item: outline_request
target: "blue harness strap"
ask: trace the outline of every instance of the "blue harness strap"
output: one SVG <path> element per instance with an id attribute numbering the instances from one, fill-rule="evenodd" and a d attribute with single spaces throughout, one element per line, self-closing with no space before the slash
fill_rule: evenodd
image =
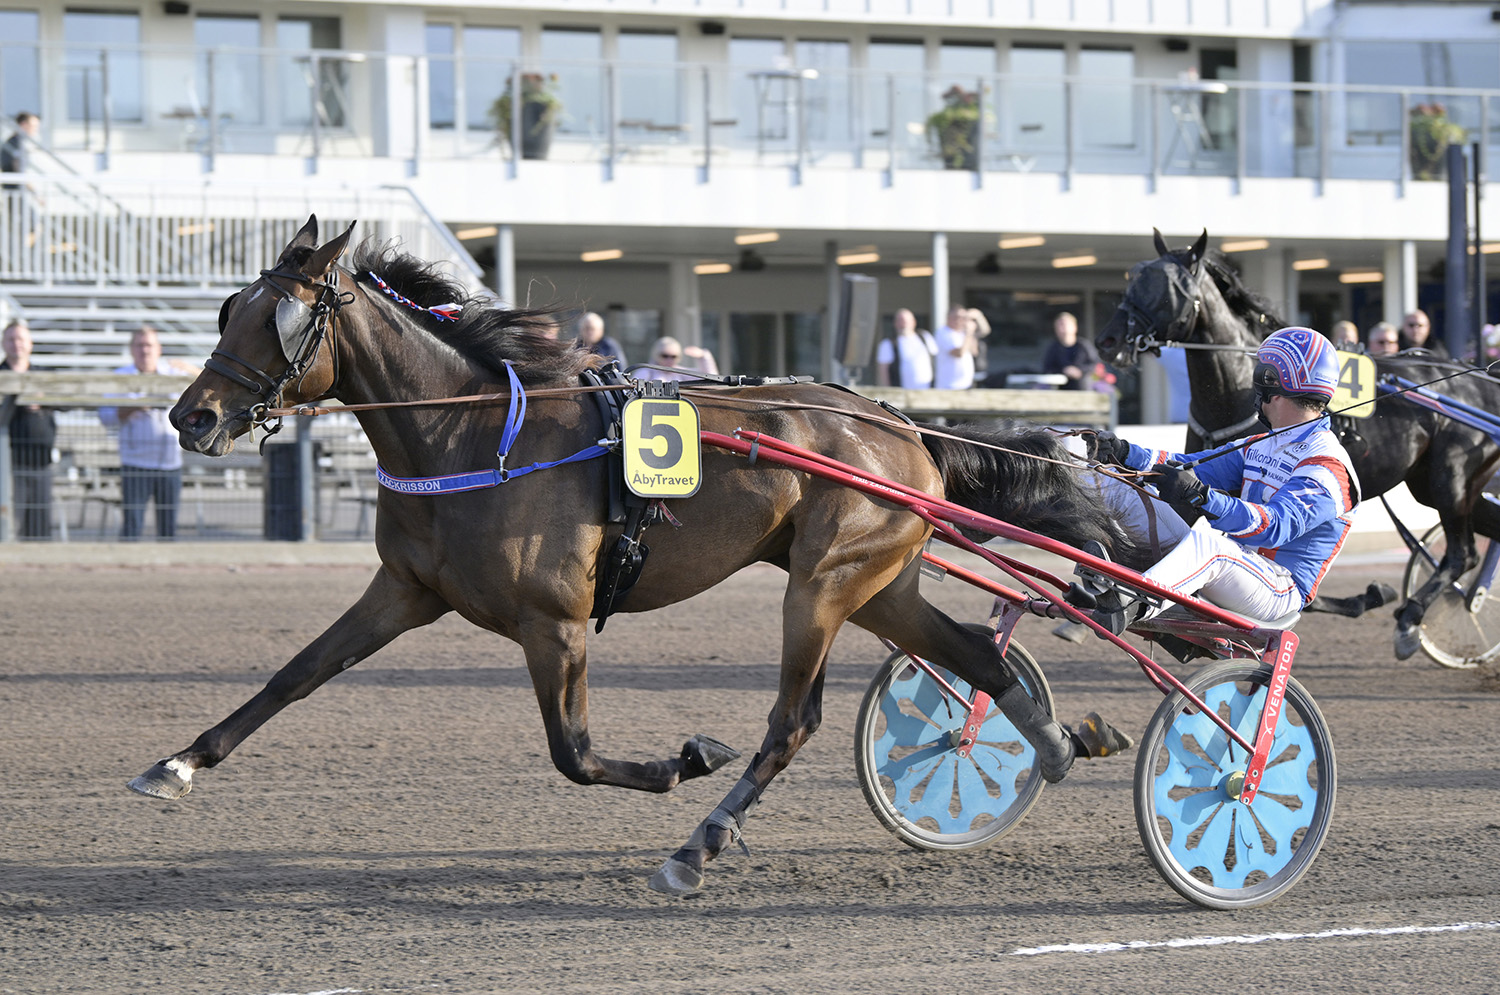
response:
<path id="1" fill-rule="evenodd" d="M 511 364 L 507 361 L 505 366 L 510 382 L 510 398 L 506 421 L 497 455 L 499 468 L 430 477 L 401 478 L 391 475 L 377 464 L 376 477 L 380 486 L 400 493 L 429 495 L 450 494 L 493 487 L 531 472 L 599 457 L 609 451 L 607 447 L 596 443 L 570 456 L 554 461 L 539 462 L 513 470 L 505 469 L 506 457 L 517 438 L 524 422 L 527 401 L 524 389 Z"/>

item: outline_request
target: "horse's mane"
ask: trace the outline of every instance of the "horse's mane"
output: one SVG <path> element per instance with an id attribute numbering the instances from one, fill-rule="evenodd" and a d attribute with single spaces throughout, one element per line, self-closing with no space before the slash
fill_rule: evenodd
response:
<path id="1" fill-rule="evenodd" d="M 423 261 L 401 251 L 394 242 L 365 241 L 354 252 L 352 266 L 356 280 L 371 288 L 374 297 L 392 306 L 395 311 L 469 358 L 493 370 L 502 384 L 505 380 L 504 366 L 508 360 L 525 386 L 573 383 L 584 369 L 602 365 L 600 357 L 575 346 L 571 338 L 553 338 L 544 333 L 571 317 L 565 308 L 505 309 L 487 294 L 472 295 L 437 264 Z M 401 295 L 424 307 L 460 302 L 464 307 L 457 321 L 442 320 L 430 314 L 401 306 L 388 298 L 375 283 L 372 272 Z"/>
<path id="2" fill-rule="evenodd" d="M 1210 249 L 1205 253 L 1203 261 L 1206 270 L 1225 301 L 1235 313 L 1244 319 L 1255 334 L 1257 342 L 1286 325 L 1270 300 L 1248 286 L 1223 253 L 1215 249 Z"/>

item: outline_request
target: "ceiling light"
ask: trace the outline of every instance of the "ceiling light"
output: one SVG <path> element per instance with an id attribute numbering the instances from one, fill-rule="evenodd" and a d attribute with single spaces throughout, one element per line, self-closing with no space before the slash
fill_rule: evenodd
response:
<path id="1" fill-rule="evenodd" d="M 1053 268 L 1067 268 L 1091 266 L 1098 262 L 1097 256 L 1087 253 L 1069 256 L 1061 256 L 1053 259 L 1052 264 Z"/>
<path id="2" fill-rule="evenodd" d="M 1031 235 L 1029 236 L 1019 236 L 1000 238 L 997 243 L 999 248 L 1003 250 L 1043 246 L 1046 242 L 1045 237 L 1040 235 Z"/>
<path id="3" fill-rule="evenodd" d="M 1339 275 L 1339 282 L 1346 284 L 1375 283 L 1382 282 L 1384 278 L 1383 272 L 1376 270 L 1369 270 L 1365 271 L 1345 271 Z"/>
<path id="4" fill-rule="evenodd" d="M 1292 263 L 1292 269 L 1296 271 L 1302 271 L 1324 269 L 1330 267 L 1330 261 L 1325 258 L 1307 259 L 1297 260 Z"/>
<path id="5" fill-rule="evenodd" d="M 187 236 L 213 232 L 215 229 L 215 225 L 212 221 L 205 223 L 192 223 L 180 225 L 177 229 L 177 236 Z"/>
<path id="6" fill-rule="evenodd" d="M 913 263 L 903 263 L 898 270 L 901 277 L 931 277 L 934 273 L 934 267 L 929 263 L 911 262 Z"/>
<path id="7" fill-rule="evenodd" d="M 499 233 L 499 227 L 492 225 L 464 229 L 460 229 L 455 232 L 456 237 L 461 240 L 468 240 L 481 238 L 496 237 Z"/>
<path id="8" fill-rule="evenodd" d="M 1247 240 L 1221 243 L 1220 250 L 1225 253 L 1232 253 L 1264 250 L 1270 247 L 1270 242 L 1266 239 L 1249 239 Z"/>
<path id="9" fill-rule="evenodd" d="M 1483 243 L 1480 248 L 1480 252 L 1483 254 L 1491 254 L 1500 252 L 1500 243 Z"/>
<path id="10" fill-rule="evenodd" d="M 874 246 L 864 246 L 836 256 L 836 263 L 841 266 L 871 264 L 879 261 L 880 257 Z"/>
<path id="11" fill-rule="evenodd" d="M 624 255 L 623 250 L 617 249 L 606 249 L 583 252 L 579 255 L 582 262 L 591 262 L 606 261 L 618 259 Z"/>
<path id="12" fill-rule="evenodd" d="M 693 269 L 694 273 L 698 275 L 712 275 L 723 274 L 731 272 L 733 267 L 730 263 L 724 262 L 715 262 L 711 261 L 696 264 Z"/>
<path id="13" fill-rule="evenodd" d="M 780 237 L 779 233 L 774 231 L 763 231 L 742 233 L 735 236 L 734 241 L 737 245 L 749 245 L 770 243 L 778 241 Z"/>

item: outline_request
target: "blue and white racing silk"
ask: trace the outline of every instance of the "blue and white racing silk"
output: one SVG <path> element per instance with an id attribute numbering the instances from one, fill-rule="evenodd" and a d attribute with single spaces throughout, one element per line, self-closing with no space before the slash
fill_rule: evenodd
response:
<path id="1" fill-rule="evenodd" d="M 1243 439 L 1215 449 L 1186 455 L 1131 445 L 1127 464 L 1136 470 L 1147 470 L 1161 462 L 1191 463 L 1224 452 L 1195 468 L 1196 475 L 1212 489 L 1202 508 L 1214 529 L 1287 570 L 1305 603 L 1312 599 L 1352 527 L 1352 513 L 1360 498 L 1359 482 L 1348 455 L 1324 417 L 1271 437 L 1257 436 L 1242 450 Z"/>

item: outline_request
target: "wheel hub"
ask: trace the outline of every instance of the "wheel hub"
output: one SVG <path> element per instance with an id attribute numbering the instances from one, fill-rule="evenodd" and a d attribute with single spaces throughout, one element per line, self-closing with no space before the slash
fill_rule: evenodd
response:
<path id="1" fill-rule="evenodd" d="M 1239 800 L 1245 782 L 1245 772 L 1241 770 L 1230 771 L 1223 783 L 1223 788 L 1229 799 L 1235 801 Z"/>

